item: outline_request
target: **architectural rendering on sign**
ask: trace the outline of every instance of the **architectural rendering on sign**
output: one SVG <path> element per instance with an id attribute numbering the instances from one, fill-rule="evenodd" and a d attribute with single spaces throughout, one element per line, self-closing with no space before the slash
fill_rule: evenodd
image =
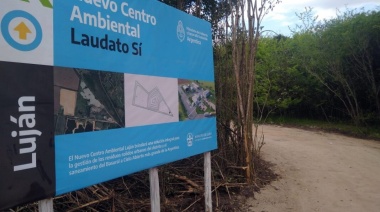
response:
<path id="1" fill-rule="evenodd" d="M 216 112 L 215 90 L 215 86 L 213 82 L 199 81 L 195 81 L 180 79 L 178 84 L 178 88 L 180 99 L 180 120 L 189 120 L 206 118 L 210 117 L 215 116 Z"/>

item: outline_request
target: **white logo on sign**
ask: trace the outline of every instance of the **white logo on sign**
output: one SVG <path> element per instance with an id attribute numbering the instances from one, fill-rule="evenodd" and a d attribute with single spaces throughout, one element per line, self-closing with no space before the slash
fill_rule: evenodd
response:
<path id="1" fill-rule="evenodd" d="M 187 136 L 187 144 L 189 147 L 193 145 L 193 134 L 192 133 L 188 133 Z"/>
<path id="2" fill-rule="evenodd" d="M 185 38 L 185 32 L 182 21 L 178 21 L 177 30 L 177 36 L 181 43 L 182 41 L 183 43 L 183 41 Z"/>

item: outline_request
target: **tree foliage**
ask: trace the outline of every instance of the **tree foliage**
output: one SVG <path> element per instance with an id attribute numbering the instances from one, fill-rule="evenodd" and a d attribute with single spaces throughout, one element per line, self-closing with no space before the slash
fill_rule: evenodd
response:
<path id="1" fill-rule="evenodd" d="M 313 41 L 303 43 L 307 49 L 303 48 L 299 53 L 301 59 L 301 55 L 310 57 L 310 52 L 316 62 L 309 64 L 304 64 L 304 68 L 317 78 L 334 96 L 339 101 L 334 101 L 333 107 L 342 111 L 351 118 L 355 124 L 360 124 L 364 123 L 368 112 L 376 112 L 379 116 L 379 88 L 380 84 L 379 71 L 379 67 L 376 63 L 377 58 L 375 56 L 380 49 L 379 42 L 380 31 L 376 27 L 380 20 L 379 12 L 367 12 L 355 13 L 355 11 L 348 11 L 342 14 L 339 14 L 337 18 L 326 21 L 317 28 L 309 37 L 307 41 Z M 368 108 L 368 105 L 372 105 L 376 108 Z M 297 37 L 305 36 L 303 33 Z"/>
<path id="2" fill-rule="evenodd" d="M 261 79 L 270 76 L 271 86 L 267 87 L 264 80 L 262 90 L 271 88 L 271 104 L 275 104 L 278 112 L 285 111 L 294 115 L 315 118 L 336 119 L 340 120 L 349 119 L 357 125 L 375 123 L 380 123 L 380 68 L 379 64 L 380 38 L 380 11 L 365 11 L 349 10 L 343 13 L 338 13 L 336 18 L 317 23 L 311 8 L 307 8 L 305 12 L 298 15 L 302 20 L 303 24 L 297 26 L 292 37 L 286 39 L 268 38 L 263 38 L 265 46 L 259 52 L 268 52 L 262 55 L 260 71 Z M 264 97 L 263 91 L 258 96 Z M 274 92 L 278 88 L 280 93 Z M 282 97 L 286 93 L 289 97 Z M 312 111 L 313 115 L 306 112 Z M 279 70 L 278 74 L 274 70 Z"/>

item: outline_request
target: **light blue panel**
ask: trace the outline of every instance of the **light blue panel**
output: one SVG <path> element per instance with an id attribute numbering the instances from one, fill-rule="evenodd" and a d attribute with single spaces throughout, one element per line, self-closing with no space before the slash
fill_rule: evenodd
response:
<path id="1" fill-rule="evenodd" d="M 102 131 L 58 136 L 55 137 L 56 158 L 56 189 L 57 195 L 62 194 L 109 180 L 143 170 L 212 150 L 217 148 L 215 117 L 198 120 L 147 126 Z M 102 167 L 99 158 L 103 158 L 105 163 L 110 163 L 117 162 L 120 158 L 120 163 L 115 164 Z M 127 161 L 129 157 L 137 156 L 143 154 L 145 157 Z M 87 170 L 70 176 L 70 171 L 75 172 L 80 169 Z M 152 153 L 156 153 L 159 149 L 164 151 L 152 156 Z M 141 153 L 137 153 L 137 150 L 143 151 L 145 147 L 146 152 Z M 75 159 L 75 156 L 84 156 L 80 159 Z M 126 150 L 133 145 L 134 149 Z M 141 145 L 141 147 L 135 147 L 135 145 Z M 105 150 L 111 150 L 108 154 Z M 154 145 L 154 141 L 159 142 Z M 148 143 L 153 141 L 153 145 Z M 100 154 L 103 150 L 104 154 Z"/>
<path id="2" fill-rule="evenodd" d="M 104 0 L 96 1 L 74 0 L 54 0 L 54 65 L 58 66 L 136 74 L 184 79 L 214 81 L 212 49 L 211 27 L 209 23 L 191 16 L 154 0 L 146 1 L 116 1 Z M 216 121 L 215 117 L 197 120 L 94 132 L 55 136 L 56 160 L 56 175 L 57 195 L 72 191 L 112 179 L 212 150 L 217 148 L 216 136 Z M 112 31 L 112 22 L 127 24 L 131 27 L 136 27 L 138 33 L 134 37 Z M 127 44 L 128 52 L 109 51 L 111 40 Z M 103 39 L 103 48 L 84 46 L 86 37 L 96 39 Z M 144 15 L 141 21 L 135 16 L 136 12 Z M 149 18 L 150 23 L 145 23 L 148 19 L 147 13 L 155 18 Z M 102 29 L 98 24 L 111 26 Z M 128 17 L 122 12 L 123 8 Z M 108 8 L 101 8 L 107 4 Z M 85 2 L 94 2 L 89 5 Z"/>
<path id="3" fill-rule="evenodd" d="M 79 0 L 54 0 L 54 62 L 55 66 L 73 67 L 97 70 L 120 72 L 177 78 L 214 81 L 212 50 L 211 26 L 208 22 L 194 17 L 156 1 L 113 1 L 103 0 L 99 2 L 114 2 L 117 8 L 116 12 L 91 5 Z M 123 53 L 73 44 L 82 40 L 82 34 L 103 38 L 107 33 L 108 39 L 118 40 L 129 45 L 129 53 Z M 140 29 L 139 37 L 132 37 L 108 30 L 95 27 L 95 20 L 103 20 L 124 23 Z M 123 15 L 122 9 L 136 11 L 154 16 L 156 21 L 155 25 Z M 141 42 L 141 55 L 133 55 L 132 45 L 135 41 L 138 50 Z M 92 15 L 92 26 L 85 24 L 85 14 Z M 75 8 L 79 8 L 83 23 L 79 23 L 78 12 Z M 191 39 L 196 40 L 199 44 L 191 43 Z M 122 7 L 126 2 L 128 7 Z M 180 38 L 181 31 L 184 36 Z M 76 33 L 71 33 L 73 28 Z"/>

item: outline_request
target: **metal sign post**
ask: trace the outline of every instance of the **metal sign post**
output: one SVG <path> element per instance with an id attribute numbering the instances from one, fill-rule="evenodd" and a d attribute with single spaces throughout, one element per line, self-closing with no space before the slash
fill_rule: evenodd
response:
<path id="1" fill-rule="evenodd" d="M 150 189 L 151 207 L 151 211 L 154 212 L 160 212 L 160 199 L 159 184 L 158 169 L 156 168 L 152 168 L 150 169 L 149 170 Z"/>
<path id="2" fill-rule="evenodd" d="M 38 206 L 39 212 L 54 212 L 53 205 L 53 198 L 49 198 L 51 199 L 45 199 L 38 202 Z"/>
<path id="3" fill-rule="evenodd" d="M 212 201 L 211 182 L 211 154 L 210 152 L 206 152 L 205 154 L 204 152 L 204 172 L 205 186 L 204 184 L 205 190 L 205 211 L 208 212 L 212 212 Z"/>

